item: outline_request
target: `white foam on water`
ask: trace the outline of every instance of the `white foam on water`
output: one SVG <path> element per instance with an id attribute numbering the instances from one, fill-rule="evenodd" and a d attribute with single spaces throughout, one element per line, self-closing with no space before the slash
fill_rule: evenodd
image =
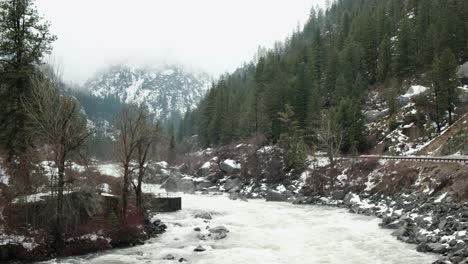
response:
<path id="1" fill-rule="evenodd" d="M 203 196 L 185 195 L 183 199 L 183 211 L 158 215 L 168 226 L 167 232 L 158 238 L 151 239 L 147 244 L 133 248 L 113 250 L 83 257 L 76 257 L 60 260 L 55 260 L 48 263 L 92 263 L 96 264 L 113 263 L 178 263 L 177 260 L 182 257 L 189 261 L 183 263 L 210 264 L 241 264 L 245 263 L 270 264 L 336 263 L 361 264 L 365 263 L 376 264 L 392 264 L 399 263 L 412 264 L 431 263 L 437 259 L 436 255 L 417 253 L 414 246 L 400 242 L 390 235 L 390 231 L 378 228 L 379 220 L 372 217 L 351 214 L 342 209 L 314 206 L 303 206 L 254 200 L 247 202 L 229 200 L 226 196 Z M 197 237 L 194 228 L 199 226 L 203 231 L 208 226 L 213 227 L 222 225 L 230 230 L 226 239 L 216 241 L 212 240 L 201 241 Z M 211 212 L 214 218 L 207 224 L 201 219 L 196 219 L 192 216 L 199 211 Z M 192 250 L 200 244 L 208 250 L 199 254 Z M 176 260 L 161 260 L 168 254 L 175 256 Z"/>

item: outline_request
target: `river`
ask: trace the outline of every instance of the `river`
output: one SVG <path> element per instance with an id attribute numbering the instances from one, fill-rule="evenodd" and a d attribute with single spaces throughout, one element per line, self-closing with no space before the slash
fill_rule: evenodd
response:
<path id="1" fill-rule="evenodd" d="M 84 256 L 49 261 L 44 263 L 89 263 L 93 264 L 134 263 L 153 263 L 157 264 L 178 263 L 178 259 L 182 257 L 189 261 L 183 263 L 210 264 L 306 264 L 337 264 L 347 263 L 394 264 L 398 263 L 417 264 L 431 263 L 438 258 L 434 255 L 417 253 L 414 246 L 397 241 L 389 232 L 378 227 L 379 220 L 373 217 L 351 214 L 347 210 L 318 206 L 293 205 L 286 203 L 277 203 L 254 200 L 247 202 L 229 200 L 226 196 L 184 195 L 183 200 L 183 210 L 173 213 L 167 213 L 158 215 L 168 226 L 167 232 L 159 237 L 149 240 L 145 245 L 124 249 L 120 249 Z M 193 228 L 198 227 L 205 231 L 206 227 L 224 226 L 230 230 L 227 237 L 221 240 L 199 240 Z M 212 213 L 213 219 L 206 223 L 201 219 L 192 216 L 199 211 L 207 211 Z M 192 251 L 200 244 L 207 249 L 204 253 Z M 168 254 L 173 255 L 177 260 L 162 260 Z"/>

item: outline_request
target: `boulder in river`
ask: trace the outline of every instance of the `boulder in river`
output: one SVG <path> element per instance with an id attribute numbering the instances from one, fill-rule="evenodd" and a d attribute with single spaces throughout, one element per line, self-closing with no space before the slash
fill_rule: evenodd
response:
<path id="1" fill-rule="evenodd" d="M 231 192 L 229 195 L 229 199 L 231 200 L 235 200 L 248 201 L 246 197 L 241 194 L 237 192 Z"/>
<path id="2" fill-rule="evenodd" d="M 219 227 L 214 227 L 209 229 L 208 231 L 210 232 L 212 238 L 216 240 L 223 239 L 227 237 L 227 234 L 229 231 L 226 227 L 222 226 L 217 226 Z"/>
<path id="3" fill-rule="evenodd" d="M 195 185 L 192 179 L 188 177 L 180 178 L 176 176 L 171 176 L 166 179 L 166 181 L 160 186 L 163 188 L 168 192 L 175 192 L 194 193 L 195 191 Z"/>
<path id="4" fill-rule="evenodd" d="M 173 260 L 176 258 L 171 254 L 166 255 L 164 258 L 163 256 L 163 260 Z"/>
<path id="5" fill-rule="evenodd" d="M 213 219 L 212 218 L 211 214 L 207 212 L 199 212 L 194 215 L 195 218 L 199 218 L 209 220 Z"/>
<path id="6" fill-rule="evenodd" d="M 237 177 L 227 179 L 223 187 L 227 192 L 237 191 L 241 189 L 242 188 L 242 184 L 241 180 Z"/>
<path id="7" fill-rule="evenodd" d="M 198 246 L 193 250 L 196 252 L 201 252 L 206 251 L 206 249 L 200 245 Z"/>
<path id="8" fill-rule="evenodd" d="M 286 201 L 287 199 L 287 197 L 283 194 L 277 191 L 273 190 L 268 190 L 266 196 L 266 201 L 278 201 L 276 202 Z"/>
<path id="9" fill-rule="evenodd" d="M 200 191 L 205 190 L 213 186 L 213 183 L 211 181 L 205 180 L 201 180 L 196 182 L 196 190 Z"/>

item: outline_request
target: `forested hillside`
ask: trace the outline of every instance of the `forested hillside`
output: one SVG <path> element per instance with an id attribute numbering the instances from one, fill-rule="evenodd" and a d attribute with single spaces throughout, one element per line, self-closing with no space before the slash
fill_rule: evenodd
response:
<path id="1" fill-rule="evenodd" d="M 458 66 L 468 60 L 468 0 L 339 0 L 326 10 L 312 10 L 308 21 L 302 30 L 295 32 L 283 43 L 279 44 L 253 62 L 244 66 L 233 73 L 222 76 L 212 88 L 196 110 L 187 114 L 181 129 L 185 137 L 198 134 L 202 146 L 221 145 L 256 134 L 263 134 L 272 143 L 278 142 L 284 134 L 300 142 L 312 144 L 319 142 L 319 130 L 329 127 L 342 134 L 341 150 L 345 152 L 356 151 L 365 151 L 373 147 L 363 114 L 364 107 L 371 91 L 379 88 L 383 103 L 389 112 L 389 121 L 398 110 L 398 95 L 405 93 L 404 88 L 413 80 L 419 80 L 431 88 L 426 115 L 440 132 L 441 127 L 453 122 L 453 112 L 459 103 L 457 94 L 459 81 L 455 74 Z"/>

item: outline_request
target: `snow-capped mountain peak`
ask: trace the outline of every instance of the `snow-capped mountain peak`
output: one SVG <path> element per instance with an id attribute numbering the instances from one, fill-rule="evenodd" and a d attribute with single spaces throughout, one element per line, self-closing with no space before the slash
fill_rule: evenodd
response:
<path id="1" fill-rule="evenodd" d="M 167 120 L 173 113 L 183 114 L 190 109 L 194 109 L 205 94 L 210 84 L 210 78 L 207 73 L 200 72 L 196 73 L 175 65 L 162 67 L 145 67 L 122 65 L 114 65 L 98 73 L 91 79 L 86 82 L 85 87 L 90 91 L 93 96 L 102 98 L 111 97 L 117 98 L 123 103 L 140 105 L 145 104 L 150 112 L 158 119 Z"/>

